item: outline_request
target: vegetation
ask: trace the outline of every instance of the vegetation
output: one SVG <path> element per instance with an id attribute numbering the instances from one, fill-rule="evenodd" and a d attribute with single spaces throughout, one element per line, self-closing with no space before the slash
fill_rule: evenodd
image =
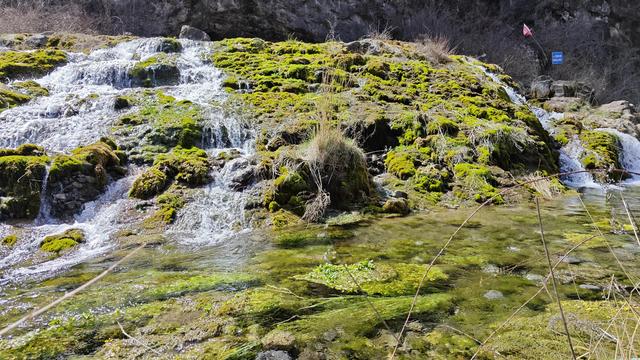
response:
<path id="1" fill-rule="evenodd" d="M 56 50 L 36 50 L 32 52 L 5 51 L 0 53 L 0 78 L 16 79 L 41 76 L 46 74 L 51 71 L 57 66 L 64 64 L 67 60 L 66 52 Z"/>
<path id="2" fill-rule="evenodd" d="M 44 238 L 40 245 L 40 249 L 45 252 L 53 253 L 58 255 L 62 252 L 66 250 L 70 249 L 85 241 L 85 237 L 84 232 L 78 229 L 70 229 L 60 234 L 48 236 Z"/>

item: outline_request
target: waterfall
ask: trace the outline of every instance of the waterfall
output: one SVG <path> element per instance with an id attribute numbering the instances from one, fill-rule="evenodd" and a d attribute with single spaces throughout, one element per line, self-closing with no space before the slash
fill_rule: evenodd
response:
<path id="1" fill-rule="evenodd" d="M 47 193 L 48 180 L 49 176 L 50 166 L 48 163 L 45 168 L 45 172 L 41 187 L 40 198 L 40 207 L 38 215 L 34 222 L 36 225 L 40 225 L 45 224 L 52 222 L 50 215 L 50 210 L 51 208 Z"/>
<path id="2" fill-rule="evenodd" d="M 113 106 L 117 96 L 146 91 L 135 87 L 128 72 L 137 62 L 159 54 L 163 38 L 135 39 L 110 48 L 97 50 L 88 54 L 68 53 L 68 63 L 36 81 L 49 90 L 49 96 L 41 97 L 0 113 L 0 147 L 16 147 L 27 142 L 44 146 L 49 154 L 68 152 L 77 147 L 92 143 L 109 134 L 120 114 Z M 223 169 L 212 173 L 213 183 L 194 191 L 193 199 L 180 211 L 175 223 L 167 232 L 170 237 L 184 244 L 219 242 L 246 228 L 243 217 L 246 194 L 233 190 L 238 176 L 250 171 L 254 134 L 239 118 L 225 114 L 223 103 L 229 98 L 222 86 L 223 74 L 208 61 L 212 51 L 211 43 L 179 40 L 181 46 L 176 65 L 180 74 L 178 84 L 161 87 L 162 91 L 180 100 L 190 100 L 203 109 L 203 146 L 212 157 L 223 151 L 239 153 L 239 157 L 228 162 Z M 42 205 L 37 220 L 32 223 L 12 225 L 0 224 L 0 236 L 19 231 L 20 239 L 11 251 L 0 254 L 0 284 L 26 277 L 46 277 L 114 248 L 113 234 L 134 223 L 142 221 L 144 214 L 134 210 L 139 201 L 128 198 L 128 192 L 139 170 L 129 169 L 129 175 L 109 185 L 104 193 L 95 201 L 85 204 L 81 213 L 75 216 L 73 224 L 55 223 L 50 219 L 46 197 L 46 181 L 42 186 Z M 87 238 L 71 252 L 56 259 L 32 265 L 31 260 L 45 236 L 61 233 L 70 229 L 81 229 Z"/>

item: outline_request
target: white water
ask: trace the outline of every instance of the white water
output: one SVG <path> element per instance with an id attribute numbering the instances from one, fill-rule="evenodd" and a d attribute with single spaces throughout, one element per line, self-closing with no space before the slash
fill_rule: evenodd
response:
<path id="1" fill-rule="evenodd" d="M 631 178 L 625 181 L 625 183 L 633 183 L 635 184 L 640 183 L 640 175 L 634 174 L 633 173 L 640 173 L 640 141 L 633 136 L 621 132 L 615 129 L 607 128 L 601 128 L 596 130 L 607 132 L 617 136 L 620 142 L 622 149 L 620 161 L 623 168 L 631 173 Z"/>
<path id="2" fill-rule="evenodd" d="M 37 81 L 49 89 L 50 95 L 0 113 L 0 147 L 16 147 L 25 143 L 34 143 L 44 146 L 48 153 L 67 152 L 79 146 L 89 144 L 110 133 L 111 128 L 120 115 L 113 107 L 115 96 L 143 90 L 131 87 L 132 82 L 127 75 L 129 69 L 139 60 L 155 55 L 161 39 L 136 39 L 109 49 L 97 50 L 88 55 L 69 54 L 69 63 Z M 246 170 L 246 156 L 251 156 L 253 135 L 242 122 L 233 117 L 225 115 L 221 105 L 227 98 L 221 85 L 223 74 L 205 60 L 211 52 L 210 44 L 181 40 L 182 50 L 178 55 L 179 85 L 162 87 L 162 91 L 179 99 L 188 99 L 204 108 L 205 119 L 203 141 L 211 154 L 236 149 L 240 151 L 241 156 L 227 165 L 222 172 L 212 174 L 214 181 L 209 185 L 196 191 L 195 199 L 182 210 L 175 224 L 168 232 L 181 242 L 189 244 L 215 243 L 235 234 L 244 228 L 243 212 L 245 199 L 244 194 L 230 190 L 230 183 L 237 174 Z M 20 240 L 12 250 L 0 252 L 0 285 L 9 281 L 16 281 L 31 276 L 48 277 L 59 271 L 106 252 L 114 247 L 112 234 L 136 221 L 135 201 L 128 198 L 127 194 L 135 177 L 130 169 L 130 175 L 110 185 L 105 193 L 96 201 L 86 204 L 82 212 L 75 217 L 73 224 L 57 224 L 49 218 L 45 203 L 35 223 L 12 226 L 0 223 L 0 238 L 18 231 Z M 73 228 L 85 231 L 87 240 L 68 254 L 56 259 L 28 266 L 34 254 L 38 254 L 39 244 L 45 236 L 60 233 Z"/>

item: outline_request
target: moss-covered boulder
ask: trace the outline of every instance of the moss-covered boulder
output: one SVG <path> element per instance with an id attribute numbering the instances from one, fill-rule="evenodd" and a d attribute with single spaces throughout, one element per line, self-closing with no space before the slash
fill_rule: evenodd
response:
<path id="1" fill-rule="evenodd" d="M 126 158 L 113 141 L 105 138 L 93 144 L 77 148 L 68 155 L 58 155 L 53 158 L 49 172 L 47 191 L 50 201 L 52 214 L 61 217 L 69 216 L 79 211 L 86 202 L 94 200 L 103 192 L 110 181 L 122 177 L 126 172 L 124 165 Z"/>
<path id="2" fill-rule="evenodd" d="M 1 244 L 8 247 L 12 247 L 16 244 L 18 240 L 18 236 L 15 234 L 11 234 L 4 237 L 0 240 L 0 244 Z"/>
<path id="3" fill-rule="evenodd" d="M 158 154 L 166 153 L 176 146 L 180 146 L 184 148 L 189 148 L 200 145 L 202 138 L 202 129 L 203 115 L 199 106 L 189 101 L 183 100 L 178 100 L 159 91 L 147 90 L 136 96 L 127 96 L 126 101 L 129 106 L 137 106 L 136 111 L 122 115 L 116 123 L 114 134 L 123 150 L 127 153 L 129 161 L 140 164 L 152 164 Z"/>
<path id="4" fill-rule="evenodd" d="M 14 149 L 0 149 L 0 220 L 11 219 L 32 219 L 37 217 L 40 207 L 42 185 L 45 179 L 48 160 L 43 148 L 31 144 L 27 144 Z"/>
<path id="5" fill-rule="evenodd" d="M 585 130 L 580 133 L 579 138 L 584 147 L 585 151 L 582 155 L 581 162 L 585 168 L 589 170 L 600 169 L 606 172 L 595 174 L 596 179 L 601 182 L 611 182 L 618 181 L 624 178 L 624 174 L 612 170 L 617 169 L 623 169 L 620 162 L 622 149 L 618 137 L 615 135 L 607 132 L 595 130 Z"/>
<path id="6" fill-rule="evenodd" d="M 81 243 L 85 242 L 85 235 L 83 231 L 78 229 L 70 229 L 60 234 L 47 236 L 44 238 L 40 245 L 40 249 L 45 252 L 53 253 L 58 255 L 62 252 L 72 248 L 80 244 Z"/>
<path id="7" fill-rule="evenodd" d="M 187 148 L 183 148 L 178 146 L 169 153 L 163 154 L 157 156 L 153 166 L 140 175 L 135 181 L 130 191 L 130 196 L 142 199 L 149 199 L 161 193 L 174 181 L 180 185 L 191 186 L 198 186 L 206 184 L 211 180 L 210 175 L 212 164 L 205 151 L 197 147 Z"/>
<path id="8" fill-rule="evenodd" d="M 62 51 L 46 49 L 47 50 L 37 50 L 29 52 L 23 51 L 8 51 L 0 52 L 0 79 L 18 79 L 42 76 L 50 72 L 56 67 L 66 63 L 67 59 L 66 53 Z"/>
<path id="9" fill-rule="evenodd" d="M 257 136 L 260 155 L 276 160 L 282 148 L 305 147 L 305 140 L 312 137 L 312 129 L 322 123 L 334 124 L 366 150 L 387 153 L 385 162 L 388 174 L 384 183 L 393 190 L 407 191 L 411 204 L 435 203 L 444 200 L 450 202 L 481 201 L 496 193 L 494 189 L 515 184 L 512 179 L 538 171 L 553 173 L 558 172 L 558 155 L 548 134 L 528 107 L 511 101 L 501 84 L 486 74 L 486 68 L 496 73 L 501 80 L 511 83 L 511 79 L 498 68 L 467 57 L 451 55 L 444 61 L 436 61 L 418 44 L 384 40 L 358 45 L 333 42 L 310 44 L 298 41 L 268 42 L 257 39 L 228 39 L 214 43 L 216 50 L 212 56 L 213 63 L 229 75 L 224 84 L 237 100 L 247 105 L 247 111 L 264 130 Z M 490 175 L 477 171 L 455 171 L 455 166 L 462 163 L 490 169 Z M 376 51 L 362 51 L 363 45 Z M 347 203 L 359 198 L 346 197 Z"/>
<path id="10" fill-rule="evenodd" d="M 129 75 L 134 86 L 152 87 L 154 86 L 175 85 L 179 80 L 180 72 L 177 66 L 177 56 L 163 52 L 136 63 L 129 71 Z"/>

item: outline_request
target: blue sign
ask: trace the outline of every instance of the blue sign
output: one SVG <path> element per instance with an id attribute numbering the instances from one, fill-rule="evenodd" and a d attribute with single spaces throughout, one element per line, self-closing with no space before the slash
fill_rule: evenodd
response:
<path id="1" fill-rule="evenodd" d="M 564 53 L 560 51 L 553 51 L 551 55 L 553 65 L 559 65 L 563 64 L 564 60 Z"/>

